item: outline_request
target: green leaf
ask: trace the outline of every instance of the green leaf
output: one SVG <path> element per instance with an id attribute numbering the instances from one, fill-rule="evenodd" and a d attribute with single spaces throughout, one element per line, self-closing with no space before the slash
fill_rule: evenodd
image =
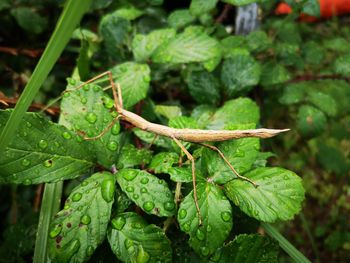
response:
<path id="1" fill-rule="evenodd" d="M 327 120 L 326 117 L 323 112 L 312 106 L 307 105 L 303 105 L 299 108 L 298 115 L 298 129 L 303 136 L 306 137 L 311 137 L 316 136 L 322 133 L 325 129 L 327 124 Z"/>
<path id="2" fill-rule="evenodd" d="M 27 184 L 36 184 L 46 182 L 54 182 L 62 180 L 76 178 L 94 165 L 93 161 L 93 156 L 89 149 L 88 143 L 84 142 L 80 137 L 67 130 L 65 127 L 51 122 L 36 113 L 26 113 L 18 130 L 2 156 L 0 162 L 0 183 Z M 12 112 L 8 110 L 6 111 L 0 111 L 0 131 L 2 131 L 5 123 Z"/>
<path id="3" fill-rule="evenodd" d="M 216 5 L 218 0 L 192 0 L 190 6 L 189 11 L 190 9 L 190 13 L 196 16 L 198 16 L 208 12 L 215 8 Z"/>
<path id="4" fill-rule="evenodd" d="M 133 131 L 137 137 L 146 142 L 150 144 L 152 144 L 166 148 L 171 149 L 172 147 L 172 140 L 168 138 L 163 136 L 159 136 L 153 133 L 144 131 L 140 129 L 136 128 L 134 128 Z"/>
<path id="5" fill-rule="evenodd" d="M 156 63 L 160 63 L 175 64 L 180 63 L 201 62 L 205 62 L 216 58 L 221 57 L 221 53 L 220 46 L 216 39 L 212 38 L 202 31 L 199 30 L 195 27 L 187 27 L 184 32 L 179 34 L 165 43 L 159 46 L 153 54 L 151 59 Z"/>
<path id="6" fill-rule="evenodd" d="M 206 105 L 200 105 L 196 107 L 195 107 L 192 112 L 191 115 L 192 118 L 196 119 L 196 120 L 198 124 L 198 128 L 203 129 L 207 126 L 210 121 L 211 118 L 214 114 L 216 109 L 212 106 Z"/>
<path id="7" fill-rule="evenodd" d="M 181 230 L 189 234 L 190 236 L 189 244 L 197 253 L 204 257 L 206 257 L 214 253 L 217 248 L 221 246 L 224 241 L 228 236 L 232 227 L 232 211 L 231 204 L 224 195 L 222 190 L 213 184 L 209 183 L 199 183 L 197 186 L 197 193 L 199 206 L 202 218 L 202 224 L 200 227 L 193 196 L 193 191 L 187 195 L 180 205 L 177 218 L 180 225 Z"/>
<path id="8" fill-rule="evenodd" d="M 85 262 L 89 258 L 100 243 L 104 240 L 107 230 L 108 223 L 111 213 L 111 209 L 114 199 L 115 183 L 115 179 L 113 175 L 106 172 L 97 173 L 85 180 L 73 190 L 67 199 L 63 210 L 57 213 L 51 225 L 51 230 L 49 234 L 49 256 L 55 262 Z"/>
<path id="9" fill-rule="evenodd" d="M 264 222 L 273 222 L 278 219 L 283 220 L 288 220 L 293 218 L 293 216 L 299 212 L 301 208 L 301 203 L 304 198 L 304 190 L 301 178 L 291 171 L 277 167 L 271 168 L 261 167 L 244 174 L 244 175 L 259 185 L 256 189 L 251 183 L 239 179 L 231 181 L 225 185 L 225 191 L 227 196 L 244 212 L 250 216 Z"/>
<path id="10" fill-rule="evenodd" d="M 347 53 L 349 50 L 347 44 L 348 46 L 348 40 L 342 37 L 338 37 L 334 38 L 328 39 L 326 38 L 324 41 L 324 47 L 330 50 L 340 52 Z"/>
<path id="11" fill-rule="evenodd" d="M 142 10 L 138 9 L 133 6 L 126 6 L 128 7 L 123 7 L 116 10 L 113 14 L 114 15 L 121 17 L 128 20 L 134 20 L 139 17 L 143 15 L 144 13 Z"/>
<path id="12" fill-rule="evenodd" d="M 149 83 L 151 79 L 150 74 L 150 67 L 146 64 L 140 64 L 132 62 L 126 62 L 116 66 L 111 69 L 113 76 L 121 86 L 123 102 L 125 108 L 128 108 L 134 105 L 142 99 L 146 98 L 149 87 Z"/>
<path id="13" fill-rule="evenodd" d="M 198 125 L 195 119 L 191 117 L 183 116 L 179 116 L 169 120 L 169 122 L 168 126 L 172 128 L 183 129 L 187 128 L 194 129 L 198 129 Z M 172 143 L 173 149 L 174 149 L 179 152 L 183 152 L 182 151 L 178 145 L 172 139 Z M 182 143 L 185 148 L 189 148 L 191 144 L 192 143 L 188 142 L 182 141 Z"/>
<path id="14" fill-rule="evenodd" d="M 251 169 L 258 155 L 260 144 L 258 138 L 242 138 L 244 139 L 233 140 L 222 142 L 216 146 L 222 151 L 226 158 L 239 174 L 243 174 Z M 224 184 L 236 178 L 236 175 L 224 161 L 218 153 L 208 148 L 204 148 L 202 154 L 202 165 L 204 165 L 208 173 L 209 180 L 213 181 L 219 184 Z M 255 124 L 251 125 L 238 125 L 236 129 L 248 129 L 255 128 Z"/>
<path id="15" fill-rule="evenodd" d="M 135 146 L 131 144 L 124 145 L 119 155 L 118 161 L 116 166 L 118 169 L 125 168 L 129 168 L 134 166 L 143 164 L 147 164 L 151 161 L 152 155 L 151 151 L 145 148 L 139 149 L 135 148 Z"/>
<path id="16" fill-rule="evenodd" d="M 156 105 L 154 109 L 155 112 L 165 117 L 170 120 L 171 119 L 182 115 L 181 108 L 177 106 L 161 105 Z"/>
<path id="17" fill-rule="evenodd" d="M 242 49 L 242 45 L 243 47 L 247 45 L 246 40 L 247 39 L 242 36 L 237 35 L 233 36 L 230 36 L 225 38 L 221 40 L 221 46 L 223 54 L 223 55 L 225 58 L 230 57 L 231 53 L 238 49 Z M 249 54 L 249 52 L 246 53 Z"/>
<path id="18" fill-rule="evenodd" d="M 290 80 L 291 76 L 287 69 L 283 66 L 279 64 L 271 63 L 267 63 L 263 65 L 261 78 L 260 83 L 264 86 L 270 86 L 286 82 L 286 81 Z"/>
<path id="19" fill-rule="evenodd" d="M 154 170 L 154 173 L 158 174 L 161 173 L 166 173 L 172 168 L 173 164 L 175 164 L 179 162 L 179 156 L 177 153 L 171 152 L 162 152 L 160 153 L 159 153 L 154 156 L 153 157 L 148 169 Z"/>
<path id="20" fill-rule="evenodd" d="M 350 75 L 350 55 L 345 55 L 340 57 L 335 60 L 333 66 L 334 72 L 341 75 L 346 76 L 346 77 Z"/>
<path id="21" fill-rule="evenodd" d="M 201 104 L 217 104 L 220 100 L 220 82 L 213 74 L 206 71 L 192 71 L 189 75 L 186 81 L 188 85 L 189 91 L 193 99 L 197 102 Z"/>
<path id="22" fill-rule="evenodd" d="M 260 64 L 256 62 L 254 58 L 244 52 L 237 50 L 237 52 L 233 53 L 230 57 L 225 60 L 222 67 L 221 75 L 221 79 L 226 88 L 227 92 L 230 96 L 234 96 L 242 92 L 246 92 L 250 90 L 253 86 L 258 84 L 260 77 L 261 73 L 261 69 Z"/>
<path id="23" fill-rule="evenodd" d="M 176 10 L 171 13 L 170 14 L 167 20 L 168 24 L 172 27 L 176 29 L 179 29 L 184 27 L 191 23 L 195 20 L 195 17 L 193 16 L 192 15 L 188 9 L 179 9 L 181 10 Z"/>
<path id="24" fill-rule="evenodd" d="M 193 181 L 192 176 L 192 171 L 191 167 L 185 167 L 181 166 L 183 167 L 170 167 L 167 171 L 168 174 L 170 174 L 170 179 L 175 182 L 183 182 L 188 183 Z M 203 176 L 201 175 L 200 170 L 197 169 L 196 172 L 196 181 L 198 182 L 203 180 Z"/>
<path id="25" fill-rule="evenodd" d="M 44 31 L 48 24 L 47 17 L 39 15 L 34 9 L 27 7 L 18 7 L 10 10 L 12 15 L 16 20 L 19 25 L 26 31 L 30 33 L 39 34 Z"/>
<path id="26" fill-rule="evenodd" d="M 265 50 L 271 46 L 272 42 L 271 40 L 265 32 L 260 30 L 255 30 L 257 31 L 253 31 L 247 35 L 246 39 L 247 43 L 247 48 L 248 46 L 249 51 L 254 52 L 261 52 Z"/>
<path id="27" fill-rule="evenodd" d="M 165 43 L 176 35 L 176 31 L 172 28 L 164 29 L 154 30 L 150 33 L 147 35 L 137 34 L 134 38 L 132 42 L 132 48 L 135 60 L 140 62 L 147 61 L 152 55 L 157 48 L 164 43 Z"/>
<path id="28" fill-rule="evenodd" d="M 172 251 L 170 243 L 165 234 L 160 228 L 152 224 L 148 225 L 144 220 L 144 219 L 135 213 L 131 212 L 127 212 L 118 215 L 118 216 L 112 219 L 110 228 L 109 228 L 107 237 L 113 252 L 121 261 L 126 262 L 172 262 Z"/>
<path id="29" fill-rule="evenodd" d="M 247 124 L 258 123 L 260 116 L 259 109 L 255 103 L 251 100 L 247 98 L 237 98 L 239 99 L 231 100 L 227 101 L 221 108 L 217 110 L 211 118 L 209 123 L 207 126 L 208 129 L 213 129 L 217 130 L 224 129 L 227 125 L 238 124 Z"/>
<path id="30" fill-rule="evenodd" d="M 159 216 L 172 216 L 176 211 L 176 209 L 174 201 L 174 197 L 167 184 L 164 180 L 160 179 L 153 175 L 145 171 L 136 169 L 123 169 L 119 171 L 117 178 L 118 183 L 122 189 L 132 201 L 136 203 L 142 210 L 149 214 L 153 214 Z"/>
<path id="31" fill-rule="evenodd" d="M 326 53 L 322 46 L 320 46 L 320 44 L 314 41 L 309 41 L 305 43 L 301 48 L 302 55 L 304 56 L 306 62 L 313 65 L 319 65 L 323 62 L 326 55 Z"/>
<path id="32" fill-rule="evenodd" d="M 307 100 L 324 112 L 328 115 L 331 116 L 335 116 L 337 113 L 337 102 L 329 95 L 324 93 L 317 90 L 312 90 L 308 92 L 308 95 Z"/>
<path id="33" fill-rule="evenodd" d="M 281 97 L 279 98 L 279 102 L 285 105 L 290 105 L 298 103 L 304 100 L 306 91 L 309 85 L 308 82 L 302 82 L 300 83 L 296 83 L 288 84 L 283 91 L 283 93 Z"/>
<path id="34" fill-rule="evenodd" d="M 120 139 L 120 125 L 118 121 L 116 121 L 111 128 L 106 131 L 105 130 L 113 121 L 117 115 L 114 109 L 114 101 L 104 92 L 100 86 L 88 84 L 79 89 L 75 88 L 82 83 L 78 82 L 73 79 L 69 79 L 65 95 L 63 97 L 61 104 L 61 118 L 60 123 L 79 134 L 91 138 L 99 135 L 105 131 L 104 135 L 97 140 L 93 140 L 89 142 L 96 156 L 98 163 L 102 165 L 106 168 L 110 168 L 114 164 L 117 159 L 117 151 L 119 147 Z"/>
<path id="35" fill-rule="evenodd" d="M 302 68 L 303 66 L 303 61 L 299 55 L 300 51 L 299 45 L 295 44 L 285 43 L 281 42 L 283 43 L 278 43 L 276 46 L 276 53 L 279 64 L 280 63 L 287 66 L 297 66 L 298 68 Z"/>
<path id="36" fill-rule="evenodd" d="M 278 259 L 279 247 L 277 242 L 270 238 L 256 234 L 242 234 L 237 236 L 234 240 L 230 242 L 217 252 L 217 255 L 220 256 L 219 261 L 214 262 L 223 263 L 229 262 L 236 263 L 264 263 L 268 262 L 273 263 L 277 263 Z M 211 258 L 215 259 L 215 255 Z"/>
<path id="37" fill-rule="evenodd" d="M 311 16 L 320 17 L 321 13 L 320 6 L 320 4 L 318 0 L 307 0 L 303 5 L 302 12 Z"/>
<path id="38" fill-rule="evenodd" d="M 251 3 L 257 2 L 257 0 L 222 0 L 222 1 L 233 5 L 240 6 L 247 5 Z"/>
<path id="39" fill-rule="evenodd" d="M 122 50 L 123 46 L 126 42 L 128 36 L 128 32 L 131 30 L 131 26 L 129 20 L 121 17 L 115 13 L 111 13 L 113 14 L 108 14 L 103 17 L 100 23 L 99 28 L 99 34 L 103 37 L 106 50 L 111 58 L 121 60 L 125 56 Z"/>

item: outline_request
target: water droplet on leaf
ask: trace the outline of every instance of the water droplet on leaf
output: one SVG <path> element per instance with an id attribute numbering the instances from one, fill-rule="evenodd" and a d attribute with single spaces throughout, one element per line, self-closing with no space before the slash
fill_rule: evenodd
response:
<path id="1" fill-rule="evenodd" d="M 143 187 L 142 189 L 141 187 L 141 193 L 147 193 L 149 191 L 147 189 Z"/>
<path id="2" fill-rule="evenodd" d="M 76 193 L 74 193 L 72 197 L 72 201 L 77 202 L 80 200 L 81 200 L 82 196 L 82 194 L 78 192 Z"/>
<path id="3" fill-rule="evenodd" d="M 91 224 L 90 223 L 91 221 L 91 217 L 88 215 L 83 215 L 81 218 L 80 222 L 85 225 Z"/>
<path id="4" fill-rule="evenodd" d="M 146 201 L 143 205 L 144 210 L 147 210 L 145 211 L 150 212 L 154 207 L 155 206 L 153 202 L 151 201 Z"/>
<path id="5" fill-rule="evenodd" d="M 81 97 L 81 102 L 82 104 L 86 104 L 87 102 L 87 98 L 83 97 L 82 99 Z"/>
<path id="6" fill-rule="evenodd" d="M 25 185 L 31 185 L 32 184 L 32 180 L 28 179 L 25 179 L 23 183 Z"/>
<path id="7" fill-rule="evenodd" d="M 123 178 L 127 180 L 127 181 L 131 181 L 136 177 L 138 173 L 135 171 L 131 170 L 126 173 L 124 173 Z"/>
<path id="8" fill-rule="evenodd" d="M 231 213 L 229 212 L 222 212 L 221 215 L 222 220 L 226 222 L 230 221 L 231 217 Z"/>
<path id="9" fill-rule="evenodd" d="M 189 232 L 190 230 L 190 225 L 187 223 L 186 222 L 183 226 L 183 230 L 186 232 Z"/>
<path id="10" fill-rule="evenodd" d="M 118 217 L 113 219 L 112 219 L 111 223 L 113 227 L 114 228 L 118 230 L 122 230 L 124 226 L 126 223 L 126 219 L 123 217 Z"/>
<path id="11" fill-rule="evenodd" d="M 111 202 L 113 199 L 115 190 L 115 186 L 114 181 L 110 179 L 107 179 L 103 181 L 101 185 L 101 192 L 103 199 L 107 202 Z"/>
<path id="12" fill-rule="evenodd" d="M 143 177 L 141 180 L 142 185 L 143 184 L 147 184 L 149 181 L 150 180 L 146 177 Z"/>
<path id="13" fill-rule="evenodd" d="M 118 143 L 113 141 L 112 141 L 108 143 L 107 148 L 112 151 L 116 151 L 118 148 Z"/>
<path id="14" fill-rule="evenodd" d="M 63 132 L 62 135 L 63 138 L 67 139 L 71 139 L 72 136 L 71 135 L 69 132 Z"/>
<path id="15" fill-rule="evenodd" d="M 187 211 L 184 209 L 180 209 L 179 213 L 179 217 L 180 219 L 184 219 L 187 215 Z"/>
<path id="16" fill-rule="evenodd" d="M 204 232 L 199 228 L 198 228 L 196 232 L 196 235 L 197 239 L 201 241 L 204 240 L 205 236 Z"/>
<path id="17" fill-rule="evenodd" d="M 138 194 L 134 194 L 133 197 L 134 199 L 138 199 L 139 197 L 139 195 Z"/>
<path id="18" fill-rule="evenodd" d="M 94 124 L 97 120 L 97 115 L 95 113 L 89 112 L 91 113 L 87 113 L 85 117 L 85 120 L 92 124 Z"/>
<path id="19" fill-rule="evenodd" d="M 165 202 L 164 205 L 164 209 L 170 211 L 172 211 L 175 207 L 175 206 L 174 202 Z"/>
<path id="20" fill-rule="evenodd" d="M 23 159 L 21 162 L 22 165 L 25 166 L 29 166 L 31 164 L 30 160 L 26 159 Z"/>
<path id="21" fill-rule="evenodd" d="M 87 247 L 86 252 L 87 256 L 89 256 L 89 257 L 93 254 L 95 249 L 94 248 L 94 247 L 90 245 L 89 247 L 88 245 L 88 249 Z"/>
<path id="22" fill-rule="evenodd" d="M 41 149 L 45 149 L 48 145 L 47 141 L 45 140 L 40 140 L 38 144 L 38 145 Z"/>
<path id="23" fill-rule="evenodd" d="M 47 168 L 50 168 L 51 167 L 53 162 L 51 161 L 53 160 L 49 159 L 45 161 L 44 161 L 43 165 Z"/>
<path id="24" fill-rule="evenodd" d="M 52 238 L 54 238 L 60 234 L 62 230 L 62 226 L 60 224 L 56 224 L 58 225 L 55 225 L 53 229 L 50 231 L 49 236 Z"/>
<path id="25" fill-rule="evenodd" d="M 209 252 L 209 248 L 204 246 L 205 247 L 201 247 L 201 249 L 200 247 L 201 253 L 204 257 L 208 256 L 210 251 Z"/>
<path id="26" fill-rule="evenodd" d="M 134 187 L 132 186 L 127 186 L 126 189 L 127 192 L 134 192 Z"/>

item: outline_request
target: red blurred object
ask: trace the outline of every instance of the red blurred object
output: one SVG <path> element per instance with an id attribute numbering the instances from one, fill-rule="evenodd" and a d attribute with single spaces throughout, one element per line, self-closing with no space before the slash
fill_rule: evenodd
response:
<path id="1" fill-rule="evenodd" d="M 320 6 L 320 14 L 321 14 L 320 18 L 315 17 L 305 14 L 301 14 L 300 19 L 302 21 L 309 22 L 313 22 L 318 20 L 321 18 L 325 18 L 325 19 L 329 18 L 333 16 L 341 15 L 350 13 L 350 0 L 319 0 Z M 288 4 L 284 3 L 280 3 L 275 10 L 275 14 L 280 15 L 285 15 L 291 13 L 292 11 L 291 7 Z"/>

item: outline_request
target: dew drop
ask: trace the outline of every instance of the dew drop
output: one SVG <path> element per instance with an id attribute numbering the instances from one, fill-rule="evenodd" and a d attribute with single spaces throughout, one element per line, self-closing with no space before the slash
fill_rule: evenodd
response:
<path id="1" fill-rule="evenodd" d="M 113 135 L 118 135 L 120 131 L 120 125 L 118 121 L 117 123 L 116 123 L 112 126 L 111 131 Z"/>
<path id="2" fill-rule="evenodd" d="M 155 206 L 153 202 L 151 201 L 146 201 L 143 205 L 144 210 L 147 210 L 145 211 L 150 212 L 154 207 Z"/>
<path id="3" fill-rule="evenodd" d="M 23 183 L 25 185 L 31 185 L 32 184 L 32 180 L 28 179 L 25 179 Z"/>
<path id="4" fill-rule="evenodd" d="M 114 197 L 115 187 L 114 181 L 110 179 L 105 179 L 101 184 L 101 193 L 103 198 L 106 202 L 110 202 L 112 201 Z"/>
<path id="5" fill-rule="evenodd" d="M 139 195 L 138 194 L 134 194 L 133 197 L 134 199 L 138 199 L 139 197 Z"/>
<path id="6" fill-rule="evenodd" d="M 72 86 L 76 85 L 76 80 L 72 78 L 69 78 L 68 80 L 68 84 Z"/>
<path id="7" fill-rule="evenodd" d="M 116 151 L 118 148 L 118 143 L 114 141 L 112 141 L 108 143 L 107 148 L 112 151 Z"/>
<path id="8" fill-rule="evenodd" d="M 91 221 L 91 217 L 88 215 L 83 215 L 81 218 L 80 222 L 85 225 L 91 224 L 90 223 Z"/>
<path id="9" fill-rule="evenodd" d="M 53 163 L 51 159 L 47 159 L 49 160 L 44 161 L 43 166 L 44 164 L 44 167 L 48 168 L 52 167 L 52 163 Z"/>
<path id="10" fill-rule="evenodd" d="M 48 145 L 47 141 L 45 140 L 40 140 L 38 144 L 38 145 L 41 149 L 45 149 Z"/>
<path id="11" fill-rule="evenodd" d="M 101 89 L 98 85 L 94 85 L 93 87 L 93 91 L 97 92 L 101 90 Z"/>
<path id="12" fill-rule="evenodd" d="M 33 127 L 31 126 L 33 125 L 29 122 L 26 122 L 26 126 L 29 128 Z"/>
<path id="13" fill-rule="evenodd" d="M 209 255 L 209 251 L 210 252 L 208 247 L 203 246 L 203 247 L 200 248 L 201 252 L 201 254 L 205 257 Z"/>
<path id="14" fill-rule="evenodd" d="M 187 215 L 187 211 L 184 209 L 180 209 L 179 213 L 179 217 L 180 219 L 184 219 Z"/>
<path id="15" fill-rule="evenodd" d="M 62 226 L 60 224 L 56 224 L 58 225 L 55 225 L 51 231 L 50 230 L 49 236 L 52 238 L 54 238 L 60 234 L 62 230 Z"/>
<path id="16" fill-rule="evenodd" d="M 127 186 L 126 189 L 127 192 L 134 192 L 134 187 L 132 186 Z"/>
<path id="17" fill-rule="evenodd" d="M 77 201 L 81 200 L 82 196 L 82 194 L 78 192 L 76 193 L 74 193 L 72 197 L 72 201 L 75 202 L 79 202 Z"/>
<path id="18" fill-rule="evenodd" d="M 123 217 L 119 217 L 112 219 L 111 223 L 113 228 L 118 230 L 122 230 L 124 226 L 126 223 L 126 219 Z"/>
<path id="19" fill-rule="evenodd" d="M 64 206 L 64 210 L 68 210 L 70 207 L 71 206 L 67 204 L 65 205 Z"/>
<path id="20" fill-rule="evenodd" d="M 87 98 L 83 97 L 84 98 L 80 98 L 82 99 L 80 100 L 82 104 L 86 104 L 87 102 Z"/>
<path id="21" fill-rule="evenodd" d="M 110 113 L 113 118 L 116 118 L 118 115 L 119 114 L 115 111 L 113 111 Z"/>
<path id="22" fill-rule="evenodd" d="M 163 184 L 164 182 L 164 180 L 160 179 L 158 181 L 159 184 Z"/>
<path id="23" fill-rule="evenodd" d="M 237 149 L 235 153 L 235 156 L 238 157 L 244 157 L 245 156 L 245 152 L 239 149 Z"/>
<path id="24" fill-rule="evenodd" d="M 95 113 L 89 112 L 91 113 L 87 113 L 85 117 L 85 120 L 92 124 L 94 124 L 97 120 L 97 115 Z"/>
<path id="25" fill-rule="evenodd" d="M 183 229 L 185 232 L 189 232 L 190 230 L 190 225 L 188 223 L 184 223 L 186 224 L 183 224 Z"/>
<path id="26" fill-rule="evenodd" d="M 107 97 L 104 97 L 102 98 L 103 104 L 105 107 L 105 108 L 110 109 L 114 107 L 114 103 L 113 100 Z"/>
<path id="27" fill-rule="evenodd" d="M 128 172 L 123 174 L 123 178 L 127 180 L 127 181 L 131 181 L 136 177 L 138 173 L 135 171 L 131 170 Z"/>
<path id="28" fill-rule="evenodd" d="M 82 182 L 81 185 L 82 186 L 87 186 L 88 185 L 88 181 L 86 180 Z"/>
<path id="29" fill-rule="evenodd" d="M 206 228 L 207 233 L 208 232 L 211 232 L 212 230 L 212 228 L 209 224 Z"/>
<path id="30" fill-rule="evenodd" d="M 143 184 L 147 184 L 149 181 L 150 180 L 146 177 L 143 177 L 141 180 L 142 185 Z"/>
<path id="31" fill-rule="evenodd" d="M 70 95 L 70 93 L 69 92 L 65 92 L 63 96 L 64 98 L 68 98 Z"/>
<path id="32" fill-rule="evenodd" d="M 70 133 L 65 131 L 65 132 L 62 133 L 62 137 L 66 139 L 71 139 L 71 137 L 72 137 Z"/>
<path id="33" fill-rule="evenodd" d="M 222 212 L 221 215 L 222 220 L 226 222 L 230 221 L 231 217 L 231 213 L 229 212 Z"/>
<path id="34" fill-rule="evenodd" d="M 196 235 L 197 239 L 201 241 L 204 240 L 205 236 L 204 232 L 199 228 L 198 228 L 196 232 Z"/>
<path id="35" fill-rule="evenodd" d="M 89 256 L 89 257 L 93 254 L 95 249 L 94 248 L 94 247 L 90 245 L 90 246 L 87 247 L 86 252 L 87 256 Z"/>
<path id="36" fill-rule="evenodd" d="M 23 159 L 21 162 L 22 165 L 26 167 L 30 165 L 31 164 L 30 160 L 26 159 Z"/>
<path id="37" fill-rule="evenodd" d="M 85 91 L 89 91 L 90 87 L 90 84 L 87 84 L 83 86 L 83 90 Z"/>
<path id="38" fill-rule="evenodd" d="M 77 253 L 80 247 L 80 242 L 77 238 L 76 240 L 71 241 L 68 247 L 66 248 L 65 249 L 65 253 L 69 259 L 75 254 L 76 253 Z M 69 261 L 71 260 L 67 260 Z"/>
<path id="39" fill-rule="evenodd" d="M 165 202 L 164 205 L 164 209 L 168 211 L 172 211 L 175 207 L 175 206 L 174 202 Z"/>
<path id="40" fill-rule="evenodd" d="M 141 187 L 141 193 L 147 193 L 149 191 L 147 189 L 143 187 L 142 189 Z"/>

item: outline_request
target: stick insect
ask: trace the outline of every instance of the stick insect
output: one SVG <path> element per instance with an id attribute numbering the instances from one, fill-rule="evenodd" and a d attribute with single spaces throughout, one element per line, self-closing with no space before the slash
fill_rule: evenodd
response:
<path id="1" fill-rule="evenodd" d="M 249 137 L 268 138 L 278 135 L 280 133 L 288 131 L 290 129 L 267 129 L 263 128 L 259 129 L 241 130 L 212 130 L 190 129 L 177 129 L 162 125 L 149 122 L 140 116 L 123 108 L 123 103 L 121 89 L 119 84 L 114 82 L 112 72 L 107 71 L 81 84 L 72 90 L 67 90 L 62 93 L 65 93 L 80 89 L 85 85 L 105 76 L 108 76 L 114 99 L 114 106 L 119 115 L 98 135 L 94 137 L 85 137 L 86 140 L 96 140 L 106 133 L 119 118 L 142 130 L 150 132 L 156 135 L 165 136 L 172 139 L 186 155 L 191 164 L 193 188 L 193 195 L 199 222 L 199 225 L 202 225 L 202 219 L 197 197 L 196 185 L 195 164 L 194 158 L 181 142 L 184 141 L 196 143 L 209 148 L 217 152 L 223 160 L 237 177 L 250 183 L 255 187 L 259 186 L 247 177 L 241 176 L 218 148 L 212 145 L 206 144 L 206 142 L 216 142 Z"/>

